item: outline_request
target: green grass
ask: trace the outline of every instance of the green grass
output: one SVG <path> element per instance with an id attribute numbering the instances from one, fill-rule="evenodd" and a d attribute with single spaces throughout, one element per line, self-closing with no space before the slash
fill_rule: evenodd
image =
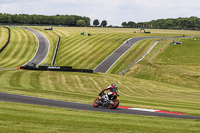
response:
<path id="1" fill-rule="evenodd" d="M 114 82 L 118 85 L 120 97 L 120 105 L 125 106 L 145 108 L 154 109 L 166 110 L 171 111 L 182 112 L 188 114 L 196 115 L 200 115 L 200 103 L 200 90 L 196 88 L 190 88 L 174 85 L 152 81 L 140 79 L 132 78 L 125 76 L 121 76 L 106 74 L 89 74 L 79 73 L 57 72 L 33 71 L 11 70 L 0 70 L 0 91 L 5 92 L 27 95 L 46 98 L 76 102 L 91 104 L 101 90 L 110 85 L 110 83 Z"/>
<path id="2" fill-rule="evenodd" d="M 20 65 L 22 65 L 28 62 L 35 54 L 38 46 L 37 41 L 33 34 L 26 30 L 18 28 L 11 28 L 11 37 L 10 42 L 8 45 L 0 55 L 0 68 L 9 68 L 16 67 Z"/>
<path id="3" fill-rule="evenodd" d="M 4 46 L 8 39 L 8 30 L 5 28 L 0 26 L 0 49 Z"/>
<path id="4" fill-rule="evenodd" d="M 130 38 L 144 36 L 182 36 L 183 34 L 188 35 L 195 35 L 199 32 L 190 31 L 186 31 L 164 30 L 151 30 L 152 34 L 148 34 L 140 33 L 138 29 L 108 28 L 85 28 L 79 27 L 81 28 L 75 27 L 53 27 L 53 31 L 45 31 L 44 28 L 46 27 L 30 27 L 40 31 L 46 35 L 49 40 L 51 45 L 49 54 L 43 64 L 47 62 L 50 64 L 52 60 L 53 55 L 55 47 L 57 40 L 57 35 L 61 35 L 61 40 L 57 58 L 56 60 L 56 64 L 57 66 L 61 65 L 72 66 L 75 68 L 82 68 L 93 69 L 108 56 L 126 40 Z M 82 36 L 81 37 L 80 32 L 91 33 L 92 36 Z M 133 32 L 135 29 L 137 32 L 135 35 Z"/>
<path id="5" fill-rule="evenodd" d="M 131 115 L 121 114 L 105 113 L 101 112 L 93 112 L 77 110 L 57 108 L 51 107 L 31 105 L 19 104 L 18 103 L 0 102 L 0 128 L 2 133 L 13 132 L 17 133 L 18 132 L 41 133 L 46 132 L 44 133 L 58 132 L 62 133 L 67 132 L 86 132 L 84 133 L 93 132 L 91 133 L 98 132 L 131 132 L 144 133 L 148 132 L 161 133 L 167 133 L 171 132 L 182 133 L 198 133 L 200 130 L 200 121 L 194 120 L 175 119 L 158 117 L 142 116 Z"/>
<path id="6" fill-rule="evenodd" d="M 200 89 L 199 79 L 200 75 L 199 58 L 199 40 L 197 41 L 186 39 L 182 39 L 183 44 L 179 46 L 170 45 L 171 40 L 160 42 L 145 59 L 136 65 L 124 76 L 118 76 L 117 74 L 141 55 L 152 44 L 153 40 L 143 40 L 129 50 L 110 70 L 108 74 L 101 74 L 97 73 L 93 74 L 62 72 L 38 71 L 10 70 L 0 70 L 0 91 L 3 92 L 60 100 L 91 104 L 101 90 L 110 85 L 113 81 L 118 85 L 120 97 L 120 105 L 125 106 L 181 112 L 191 115 L 195 115 L 200 116 Z M 1 132 L 109 132 L 189 132 L 200 132 L 199 121 L 191 120 L 175 119 L 152 117 L 121 114 L 115 114 L 64 109 L 4 102 L 0 102 L 0 126 Z M 197 35 L 200 33 L 195 31 L 161 30 L 151 30 L 152 34 L 146 34 L 137 32 L 136 34 L 132 33 L 135 29 L 85 28 L 55 27 L 53 31 L 44 31 L 44 27 L 30 27 L 40 31 L 45 34 L 50 43 L 50 52 L 46 59 L 43 63 L 51 63 L 58 35 L 62 36 L 56 65 L 69 65 L 78 68 L 87 68 L 92 69 L 103 60 L 126 40 L 129 38 L 143 36 L 171 36 L 192 35 Z M 21 63 L 22 59 L 25 62 L 29 60 L 28 58 L 34 55 L 37 48 L 37 42 L 33 34 L 22 29 L 11 28 L 12 39 L 10 47 L 0 56 L 0 68 L 7 67 L 14 67 Z M 83 36 L 79 33 L 86 32 L 93 34 L 89 37 Z M 26 53 L 26 57 L 22 57 L 22 53 Z M 26 45 L 31 43 L 33 45 Z"/>
<path id="7" fill-rule="evenodd" d="M 180 39 L 179 41 L 183 42 L 183 44 L 174 46 L 176 45 L 171 44 L 172 40 L 160 42 L 146 58 L 142 61 L 133 67 L 126 75 L 128 76 L 145 79 L 158 81 L 163 82 L 176 84 L 184 86 L 200 88 L 200 82 L 199 84 L 200 76 L 200 62 L 199 64 L 200 57 L 199 53 L 200 47 L 200 39 L 197 39 L 195 42 L 194 39 Z M 160 52 L 160 49 L 162 49 L 162 52 Z"/>
<path id="8" fill-rule="evenodd" d="M 142 56 L 149 47 L 154 43 L 155 39 L 144 39 L 146 40 L 142 40 L 134 45 L 130 50 L 119 59 L 116 63 L 116 64 L 113 65 L 108 72 L 109 73 L 115 74 L 119 74 L 121 72 L 131 64 Z"/>

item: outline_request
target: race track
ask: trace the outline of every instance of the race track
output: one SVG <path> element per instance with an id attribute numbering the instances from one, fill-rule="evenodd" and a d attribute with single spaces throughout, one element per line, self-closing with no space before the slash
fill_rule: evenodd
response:
<path id="1" fill-rule="evenodd" d="M 6 93 L 0 92 L 0 101 L 12 102 L 28 104 L 41 105 L 55 107 L 73 109 L 83 110 L 92 111 L 104 112 L 113 113 L 129 114 L 136 115 L 154 116 L 163 117 L 175 118 L 190 119 L 196 119 L 200 120 L 200 116 L 194 116 L 182 115 L 170 114 L 154 112 L 150 112 L 134 110 L 122 109 L 117 109 L 113 110 L 106 108 L 101 107 L 97 108 L 94 108 L 92 105 L 93 100 L 92 102 L 91 100 L 91 105 L 87 104 L 75 103 L 63 101 L 54 100 L 48 99 L 38 98 L 34 97 L 26 96 L 19 95 Z"/>
<path id="2" fill-rule="evenodd" d="M 94 69 L 95 72 L 106 73 L 120 58 L 134 45 L 139 41 L 144 39 L 157 38 L 159 37 L 138 37 L 136 38 L 132 38 L 128 40 L 123 44 L 109 56 L 95 68 Z"/>
<path id="3" fill-rule="evenodd" d="M 31 65 L 32 63 L 36 63 L 34 64 L 39 65 L 46 57 L 48 53 L 50 45 L 49 42 L 45 36 L 40 32 L 36 30 L 28 28 L 26 28 L 27 30 L 33 33 L 36 37 L 38 41 L 38 48 L 36 53 L 34 57 L 27 63 L 24 65 Z"/>

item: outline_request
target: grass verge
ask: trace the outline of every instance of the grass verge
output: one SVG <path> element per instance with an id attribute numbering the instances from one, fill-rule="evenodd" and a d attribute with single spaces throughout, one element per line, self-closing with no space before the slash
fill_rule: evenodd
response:
<path id="1" fill-rule="evenodd" d="M 2 133 L 13 132 L 29 132 L 40 133 L 61 132 L 59 133 L 66 132 L 126 132 L 132 132 L 143 133 L 147 132 L 162 133 L 174 132 L 179 133 L 198 133 L 200 130 L 200 121 L 194 120 L 175 119 L 155 117 L 141 116 L 130 115 L 122 114 L 106 113 L 98 112 L 93 112 L 77 110 L 57 108 L 51 107 L 31 105 L 22 104 L 5 102 L 0 102 L 0 128 Z"/>

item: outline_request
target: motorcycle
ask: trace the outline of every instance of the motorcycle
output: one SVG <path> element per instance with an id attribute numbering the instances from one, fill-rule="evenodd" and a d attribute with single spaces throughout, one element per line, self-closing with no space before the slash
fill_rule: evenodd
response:
<path id="1" fill-rule="evenodd" d="M 100 107 L 98 106 L 109 107 L 111 109 L 115 109 L 119 106 L 119 102 L 118 98 L 119 100 L 119 95 L 112 92 L 104 93 L 103 91 L 100 97 L 99 95 L 98 98 L 94 100 L 93 105 L 93 107 Z"/>

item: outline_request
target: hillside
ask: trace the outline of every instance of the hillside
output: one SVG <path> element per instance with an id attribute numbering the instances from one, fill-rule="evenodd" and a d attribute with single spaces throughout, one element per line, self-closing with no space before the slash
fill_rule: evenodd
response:
<path id="1" fill-rule="evenodd" d="M 165 30 L 151 30 L 152 34 L 145 34 L 141 32 L 137 29 L 102 28 L 91 28 L 79 27 L 81 28 L 73 27 L 54 27 L 53 31 L 47 31 L 43 29 L 46 27 L 30 27 L 40 31 L 46 35 L 49 40 L 51 45 L 49 54 L 47 58 L 43 63 L 48 63 L 50 65 L 57 40 L 57 35 L 61 35 L 61 40 L 57 58 L 56 63 L 56 65 L 67 65 L 72 66 L 76 68 L 80 68 L 93 69 L 108 56 L 117 48 L 122 45 L 123 42 L 130 38 L 144 36 L 182 36 L 183 34 L 188 35 L 194 35 L 198 34 L 198 32 L 192 31 L 187 31 Z M 90 35 L 92 36 L 81 36 L 81 32 L 88 33 L 92 34 Z M 137 31 L 137 33 L 133 33 L 133 31 Z M 148 48 L 147 46 L 144 47 Z"/>
<path id="2" fill-rule="evenodd" d="M 22 65 L 28 62 L 35 54 L 38 46 L 37 41 L 34 35 L 28 31 L 23 29 L 17 28 L 10 28 L 11 30 L 11 37 L 10 42 L 8 45 L 0 55 L 0 68 L 11 68 L 15 67 L 15 68 L 20 65 Z"/>
<path id="3" fill-rule="evenodd" d="M 2 48 L 6 42 L 8 38 L 8 30 L 5 28 L 0 26 L 0 48 Z"/>
<path id="4" fill-rule="evenodd" d="M 109 74 L 90 74 L 80 73 L 58 72 L 32 71 L 14 70 L 0 70 L 0 91 L 33 96 L 53 99 L 70 101 L 91 104 L 92 102 L 97 96 L 101 90 L 108 86 L 113 82 L 117 83 L 121 100 L 120 99 L 121 106 L 139 107 L 142 108 L 159 109 L 172 111 L 183 112 L 189 114 L 200 115 L 199 109 L 200 109 L 199 101 L 200 99 L 200 90 L 195 88 L 181 87 L 181 86 L 141 79 L 136 78 L 132 78 L 125 76 L 121 76 Z"/>
<path id="5" fill-rule="evenodd" d="M 200 47 L 200 39 L 198 38 L 192 38 L 188 39 L 178 39 L 178 41 L 182 42 L 182 45 L 173 45 L 172 42 L 173 40 L 166 41 L 160 42 L 144 60 L 134 66 L 126 75 L 129 76 L 138 78 L 151 80 L 169 83 L 176 84 L 183 86 L 191 87 L 200 88 L 200 82 L 199 84 L 200 76 L 200 72 L 199 74 L 200 66 L 200 62 L 199 64 L 200 57 L 199 53 Z M 159 51 L 162 50 L 162 52 Z"/>
<path id="6" fill-rule="evenodd" d="M 100 91 L 115 81 L 119 89 L 120 101 L 120 106 L 151 109 L 180 112 L 190 115 L 200 116 L 200 97 L 199 72 L 200 68 L 199 59 L 199 37 L 197 40 L 191 39 L 181 39 L 176 41 L 182 41 L 182 45 L 176 45 L 170 44 L 173 40 L 164 41 L 157 44 L 155 48 L 140 62 L 132 68 L 123 77 L 117 74 L 140 56 L 153 43 L 155 39 L 149 39 L 140 41 L 126 53 L 106 74 L 96 73 L 91 74 L 67 72 L 38 71 L 16 70 L 0 70 L 0 91 L 9 93 L 25 95 L 52 99 L 91 104 L 98 95 Z M 131 115 L 83 111 L 32 105 L 19 104 L 6 102 L 0 102 L 0 119 L 0 127 L 3 131 L 16 132 L 79 132 L 84 130 L 86 132 L 108 132 L 111 128 L 113 132 L 134 132 L 199 132 L 199 121 L 195 120 L 190 120 L 166 118 Z M 193 31 L 163 30 L 151 30 L 152 34 L 147 34 L 141 33 L 136 29 L 85 28 L 55 27 L 53 31 L 45 31 L 43 27 L 30 27 L 41 31 L 47 37 L 51 45 L 47 58 L 43 63 L 51 64 L 51 62 L 57 40 L 57 35 L 61 35 L 61 42 L 56 65 L 69 65 L 78 68 L 88 68 L 92 69 L 125 41 L 129 38 L 143 36 L 173 36 L 192 35 L 199 35 L 199 32 Z M 16 67 L 28 61 L 34 54 L 37 49 L 37 41 L 33 34 L 23 29 L 11 28 L 12 35 L 11 44 L 0 56 L 0 68 L 9 68 Z M 91 36 L 80 36 L 81 32 L 91 33 Z M 109 124 L 109 130 L 103 127 Z M 133 33 L 134 29 L 138 33 Z"/>

